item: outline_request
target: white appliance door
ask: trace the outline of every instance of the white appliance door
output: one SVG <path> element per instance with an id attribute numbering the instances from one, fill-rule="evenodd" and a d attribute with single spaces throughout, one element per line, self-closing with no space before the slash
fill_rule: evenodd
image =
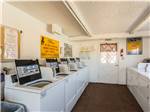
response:
<path id="1" fill-rule="evenodd" d="M 119 67 L 118 62 L 118 50 L 117 50 L 118 48 L 117 43 L 104 43 L 100 44 L 100 55 L 99 70 L 98 79 L 100 83 L 105 83 L 118 84 Z"/>

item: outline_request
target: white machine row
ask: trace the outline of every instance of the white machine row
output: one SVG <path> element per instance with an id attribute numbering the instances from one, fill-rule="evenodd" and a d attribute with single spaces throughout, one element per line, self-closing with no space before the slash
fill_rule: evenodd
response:
<path id="1" fill-rule="evenodd" d="M 131 68 L 127 70 L 127 85 L 129 89 L 132 93 L 142 108 L 144 112 L 150 112 L 150 76 L 149 78 L 150 74 L 150 73 L 143 71 L 137 69 L 139 68 Z"/>
<path id="2" fill-rule="evenodd" d="M 13 85 L 11 86 L 6 84 L 5 87 L 5 99 L 11 101 L 17 102 L 23 104 L 27 107 L 28 112 L 70 112 L 73 108 L 79 98 L 88 84 L 88 68 L 86 67 L 83 68 L 78 70 L 79 71 L 70 72 L 70 74 L 66 76 L 56 76 L 54 79 L 53 77 L 51 68 L 47 67 L 41 67 L 42 78 L 48 80 L 52 81 L 53 82 L 47 85 L 42 88 L 38 88 L 26 86 Z"/>

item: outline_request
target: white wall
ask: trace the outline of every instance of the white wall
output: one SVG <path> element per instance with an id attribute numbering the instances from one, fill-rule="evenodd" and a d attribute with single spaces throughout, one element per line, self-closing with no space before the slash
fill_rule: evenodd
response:
<path id="1" fill-rule="evenodd" d="M 64 43 L 67 43 L 72 44 L 68 39 L 68 37 L 64 36 L 57 35 L 51 34 L 46 31 L 46 24 L 31 16 L 24 12 L 9 4 L 5 3 L 4 2 L 3 13 L 3 24 L 10 27 L 18 29 L 23 31 L 23 33 L 21 37 L 21 46 L 20 51 L 21 59 L 33 59 L 37 58 L 40 59 L 40 36 L 43 35 L 47 36 L 49 37 L 60 41 L 60 46 L 63 47 Z M 13 62 L 9 62 L 11 63 L 4 63 L 1 65 L 7 67 L 11 68 L 15 68 L 13 67 L 15 66 Z M 62 52 L 61 58 L 62 57 L 64 53 Z"/>
<path id="2" fill-rule="evenodd" d="M 150 36 L 149 38 L 149 59 L 150 57 Z"/>
<path id="3" fill-rule="evenodd" d="M 1 0 L 0 2 L 0 24 L 2 24 L 2 4 L 3 4 Z"/>
<path id="4" fill-rule="evenodd" d="M 4 7 L 4 16 L 3 14 L 4 20 L 4 24 L 8 26 L 16 28 L 23 31 L 23 34 L 21 38 L 21 58 L 40 58 L 40 36 L 42 35 L 46 35 L 54 38 L 60 41 L 62 47 L 63 47 L 63 43 L 66 42 L 70 43 L 72 42 L 68 41 L 67 37 L 55 35 L 49 34 L 51 33 L 46 32 L 46 24 L 29 15 L 18 9 L 8 4 L 5 4 Z M 99 43 L 103 40 L 97 40 L 93 41 L 77 42 L 74 44 L 77 46 L 73 47 L 73 55 L 75 56 L 79 56 L 79 46 L 90 45 L 94 45 L 95 47 L 95 51 L 91 52 L 90 55 L 91 58 L 90 63 L 90 68 L 91 66 L 90 73 L 90 80 L 94 82 L 95 81 L 97 81 L 98 74 L 99 72 L 97 66 L 97 61 L 99 58 Z M 148 46 L 150 43 L 150 38 L 148 42 L 147 39 L 144 39 L 144 49 L 144 55 L 140 56 L 125 56 L 125 59 L 123 60 L 120 59 L 119 64 L 120 65 L 119 70 L 121 74 L 120 73 L 119 83 L 123 83 L 124 84 L 126 80 L 126 74 L 125 69 L 126 71 L 126 66 L 134 66 L 140 61 L 144 58 L 148 56 L 148 47 L 149 49 L 149 57 L 150 55 L 150 46 Z M 124 39 L 115 39 L 115 41 L 117 41 L 119 45 L 119 49 L 123 48 L 126 49 L 126 40 Z"/>
<path id="5" fill-rule="evenodd" d="M 21 58 L 40 58 L 40 37 L 41 35 L 45 35 L 53 38 L 60 41 L 62 47 L 63 47 L 63 43 L 66 42 L 72 44 L 67 40 L 68 38 L 64 36 L 53 35 L 47 32 L 46 29 L 46 25 L 45 23 L 40 21 L 33 17 L 9 4 L 5 3 L 4 6 L 4 25 L 6 25 L 15 28 L 19 30 L 22 30 L 23 32 L 21 39 Z"/>
<path id="6" fill-rule="evenodd" d="M 148 37 L 148 40 L 149 44 L 148 42 L 149 47 L 148 45 L 149 51 L 148 50 L 149 53 L 149 59 L 150 57 L 150 37 Z"/>
<path id="7" fill-rule="evenodd" d="M 135 66 L 136 66 L 138 62 L 143 61 L 141 60 L 147 57 L 148 57 L 148 49 L 149 47 L 148 38 L 143 38 L 143 44 L 144 42 L 143 46 L 144 50 L 143 48 L 143 55 L 126 55 L 126 39 L 113 39 L 112 42 L 117 42 L 118 44 L 118 49 L 119 47 L 118 51 L 123 48 L 124 49 L 125 57 L 124 55 L 124 60 L 122 60 L 119 56 L 119 83 L 121 84 L 125 84 L 126 82 L 126 67 Z M 79 50 L 81 46 L 94 46 L 95 50 L 90 53 L 90 55 L 91 59 L 89 60 L 90 74 L 90 81 L 93 82 L 98 82 L 98 77 L 100 69 L 98 67 L 99 63 L 98 62 L 100 58 L 100 54 L 99 56 L 100 50 L 100 43 L 105 41 L 103 40 L 92 40 L 90 41 L 86 41 L 76 42 L 76 46 L 74 50 L 74 54 L 75 56 L 79 56 Z"/>

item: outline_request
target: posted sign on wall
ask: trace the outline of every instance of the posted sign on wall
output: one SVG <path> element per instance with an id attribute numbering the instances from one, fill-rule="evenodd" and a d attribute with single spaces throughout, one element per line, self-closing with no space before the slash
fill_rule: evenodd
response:
<path id="1" fill-rule="evenodd" d="M 20 31 L 14 28 L 6 26 L 0 25 L 0 59 L 5 60 L 18 59 L 20 56 L 20 38 L 21 34 Z"/>
<path id="2" fill-rule="evenodd" d="M 142 44 L 143 46 L 142 39 L 143 38 L 127 38 L 127 54 L 130 55 L 141 55 L 143 51 L 143 49 L 141 48 L 143 48 Z"/>
<path id="3" fill-rule="evenodd" d="M 59 58 L 59 41 L 48 38 L 50 37 L 41 36 L 41 58 Z"/>

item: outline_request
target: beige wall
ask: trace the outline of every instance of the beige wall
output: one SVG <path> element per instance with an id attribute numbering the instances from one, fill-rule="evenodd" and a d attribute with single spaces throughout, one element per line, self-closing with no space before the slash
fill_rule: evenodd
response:
<path id="1" fill-rule="evenodd" d="M 23 31 L 23 33 L 21 39 L 21 58 L 40 58 L 40 37 L 41 35 L 45 35 L 53 38 L 60 41 L 62 47 L 63 47 L 63 43 L 66 42 L 71 44 L 72 43 L 67 40 L 69 38 L 65 36 L 60 36 L 51 34 L 46 31 L 46 24 L 27 14 L 20 10 L 9 4 L 5 3 L 4 8 L 4 25 L 10 26 L 11 27 L 16 28 Z"/>

